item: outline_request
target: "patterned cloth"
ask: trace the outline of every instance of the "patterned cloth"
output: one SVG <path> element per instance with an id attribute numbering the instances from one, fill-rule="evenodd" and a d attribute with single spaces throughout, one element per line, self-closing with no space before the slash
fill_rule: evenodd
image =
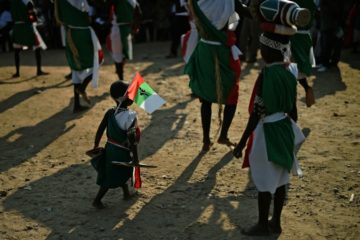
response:
<path id="1" fill-rule="evenodd" d="M 287 64 L 283 63 L 276 63 L 265 67 L 262 71 L 261 78 L 258 79 L 254 89 L 254 97 L 250 109 L 256 113 L 261 119 L 252 134 L 249 140 L 245 158 L 249 161 L 253 181 L 259 191 L 269 192 L 274 193 L 278 187 L 288 183 L 289 179 L 289 172 L 292 168 L 295 173 L 299 173 L 298 164 L 297 160 L 294 154 L 295 146 L 305 139 L 301 131 L 296 125 L 285 113 L 290 112 L 293 108 L 296 97 L 296 86 L 297 82 L 294 75 Z"/>

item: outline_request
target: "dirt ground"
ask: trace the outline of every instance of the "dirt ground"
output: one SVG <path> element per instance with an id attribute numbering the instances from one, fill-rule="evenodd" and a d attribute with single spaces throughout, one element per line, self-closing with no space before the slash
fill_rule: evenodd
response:
<path id="1" fill-rule="evenodd" d="M 12 53 L 0 53 L 0 239 L 6 240 L 15 239 L 112 239 L 151 240 L 211 239 L 218 240 L 263 238 L 247 238 L 241 234 L 241 229 L 253 225 L 257 219 L 256 190 L 249 177 L 248 169 L 241 169 L 242 160 L 233 158 L 229 148 L 216 144 L 207 154 L 201 154 L 201 124 L 198 100 L 191 98 L 187 76 L 183 74 L 183 64 L 180 59 L 165 59 L 169 46 L 168 42 L 135 44 L 134 60 L 126 65 L 125 76 L 128 80 L 138 70 L 146 80 L 167 102 L 162 108 L 150 115 L 135 105 L 131 107 L 138 112 L 142 131 L 140 158 L 144 163 L 158 165 L 156 169 L 142 169 L 143 186 L 134 200 L 124 201 L 120 189 L 110 191 L 103 200 L 109 207 L 103 210 L 93 209 L 91 203 L 98 189 L 95 183 L 96 173 L 84 152 L 92 148 L 96 130 L 106 110 L 114 105 L 108 93 L 109 86 L 116 78 L 114 67 L 108 54 L 100 72 L 100 85 L 98 89 L 87 88 L 92 101 L 91 109 L 81 114 L 72 114 L 73 90 L 70 81 L 63 79 L 69 71 L 63 50 L 50 50 L 43 53 L 44 70 L 51 73 L 47 76 L 35 77 L 35 56 L 30 50 L 21 54 L 21 78 L 11 79 L 14 70 Z M 316 104 L 310 108 L 305 107 L 303 88 L 298 87 L 299 124 L 308 137 L 298 154 L 304 173 L 302 178 L 292 178 L 287 203 L 283 211 L 283 234 L 269 239 L 360 239 L 360 120 L 359 96 L 360 88 L 360 57 L 344 49 L 339 68 L 323 73 L 314 73 L 310 80 L 315 92 Z M 238 109 L 228 136 L 233 141 L 238 141 L 248 118 L 247 107 L 251 90 L 260 68 L 259 64 L 249 64 L 243 63 Z M 218 107 L 213 105 L 212 133 L 213 141 L 218 125 L 216 114 Z"/>

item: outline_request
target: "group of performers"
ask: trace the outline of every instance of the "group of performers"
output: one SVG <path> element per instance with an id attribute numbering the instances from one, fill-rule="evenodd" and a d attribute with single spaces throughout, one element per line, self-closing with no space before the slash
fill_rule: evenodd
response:
<path id="1" fill-rule="evenodd" d="M 96 88 L 98 78 L 99 68 L 103 60 L 104 56 L 101 46 L 95 33 L 91 26 L 90 16 L 89 16 L 91 8 L 87 0 L 53 0 L 56 21 L 64 28 L 65 50 L 66 58 L 71 71 L 71 79 L 74 86 L 74 103 L 73 112 L 76 113 L 87 109 L 87 107 L 80 104 L 80 95 L 89 104 L 90 100 L 85 90 L 90 82 Z M 109 12 L 111 12 L 111 29 L 107 39 L 107 46 L 113 58 L 117 74 L 119 79 L 123 80 L 124 65 L 127 59 L 132 59 L 132 44 L 131 37 L 132 33 L 137 31 L 140 12 L 138 4 L 136 0 L 108 0 L 111 2 Z M 15 60 L 16 72 L 13 77 L 20 77 L 20 51 L 29 48 L 33 48 L 35 52 L 38 76 L 48 74 L 41 69 L 41 56 L 40 49 L 46 50 L 46 45 L 42 39 L 37 29 L 37 20 L 33 2 L 30 0 L 13 0 L 11 3 L 11 13 L 14 21 L 13 32 L 13 45 L 15 49 Z"/>
<path id="2" fill-rule="evenodd" d="M 255 83 L 249 106 L 249 120 L 239 142 L 233 151 L 234 156 L 238 158 L 243 156 L 242 151 L 246 148 L 243 167 L 250 167 L 251 177 L 258 191 L 258 222 L 250 228 L 243 230 L 243 234 L 253 236 L 267 236 L 271 234 L 278 234 L 282 233 L 281 220 L 281 214 L 286 194 L 286 186 L 289 182 L 289 174 L 292 170 L 295 176 L 302 174 L 295 155 L 295 148 L 305 140 L 304 135 L 296 124 L 297 116 L 296 100 L 297 92 L 297 78 L 305 90 L 307 107 L 315 103 L 311 87 L 307 83 L 306 77 L 310 75 L 312 65 L 311 40 L 308 30 L 314 13 L 314 0 L 299 0 L 295 1 L 281 0 L 252 0 L 249 7 L 244 6 L 237 0 L 188 0 L 188 6 L 194 25 L 189 34 L 198 36 L 196 41 L 192 41 L 190 36 L 184 36 L 187 41 L 183 44 L 192 51 L 185 50 L 186 56 L 185 72 L 189 75 L 190 81 L 189 85 L 193 93 L 200 99 L 203 134 L 203 151 L 208 151 L 212 144 L 209 136 L 211 117 L 211 103 L 219 103 L 219 120 L 222 106 L 225 103 L 224 115 L 220 135 L 217 142 L 221 144 L 232 145 L 227 135 L 232 120 L 235 112 L 238 99 L 240 68 L 239 51 L 235 45 L 234 28 L 239 17 L 252 17 L 258 21 L 263 32 L 260 37 L 260 51 L 265 64 Z M 272 194 L 274 201 L 274 210 L 270 222 L 268 218 Z"/>
<path id="3" fill-rule="evenodd" d="M 203 136 L 202 152 L 209 151 L 212 144 L 210 136 L 211 111 L 212 103 L 218 104 L 221 129 L 217 142 L 220 144 L 233 145 L 227 135 L 236 111 L 238 101 L 240 70 L 240 51 L 236 46 L 236 37 L 234 31 L 240 16 L 257 19 L 263 32 L 259 39 L 261 55 L 265 62 L 265 66 L 261 71 L 255 83 L 250 102 L 248 123 L 233 153 L 235 157 L 241 157 L 245 147 L 244 167 L 250 167 L 252 179 L 259 192 L 258 197 L 259 219 L 256 225 L 242 232 L 247 235 L 266 235 L 281 233 L 281 212 L 283 207 L 290 171 L 300 174 L 299 166 L 294 153 L 295 146 L 305 139 L 297 125 L 296 88 L 298 80 L 305 89 L 307 106 L 314 104 L 313 92 L 306 79 L 310 74 L 313 64 L 311 56 L 311 39 L 308 32 L 315 7 L 313 0 L 252 0 L 249 7 L 236 0 L 188 0 L 186 4 L 191 20 L 191 30 L 187 39 L 184 59 L 186 63 L 184 72 L 190 77 L 189 85 L 194 95 L 200 99 Z M 125 162 L 138 161 L 136 144 L 139 139 L 136 114 L 127 108 L 132 102 L 126 97 L 127 84 L 118 80 L 110 86 L 110 93 L 117 106 L 107 111 L 96 133 L 94 149 L 98 148 L 101 137 L 106 129 L 107 141 L 103 156 L 102 167 L 97 167 L 99 191 L 93 203 L 96 208 L 104 208 L 101 200 L 109 188 L 122 187 L 125 199 L 129 198 L 130 194 L 127 183 L 133 174 L 133 167 L 115 166 L 113 162 L 119 160 Z M 89 15 L 90 6 L 86 0 L 54 0 L 56 20 L 65 28 L 65 51 L 67 60 L 72 72 L 72 79 L 74 90 L 74 112 L 84 111 L 86 107 L 81 105 L 79 95 L 87 102 L 91 102 L 85 91 L 90 82 L 96 87 L 99 69 L 103 59 L 102 49 L 90 24 Z M 136 0 L 111 0 L 111 30 L 106 43 L 111 52 L 119 80 L 124 80 L 124 65 L 127 59 L 132 59 L 131 33 L 137 30 L 136 20 L 140 11 Z M 36 29 L 31 0 L 13 0 L 14 36 L 16 71 L 15 76 L 19 76 L 19 51 L 25 47 L 35 47 L 38 65 L 37 74 L 42 76 L 39 48 L 46 48 Z M 268 220 L 269 211 L 272 195 L 274 195 L 274 209 L 272 219 Z M 175 56 L 178 43 L 175 42 L 170 55 Z M 221 120 L 222 105 L 226 106 Z"/>
<path id="4" fill-rule="evenodd" d="M 98 149 L 101 138 L 106 129 L 107 142 L 101 156 L 101 160 L 96 168 L 98 172 L 97 184 L 101 187 L 93 202 L 93 206 L 100 209 L 105 207 L 101 201 L 109 188 L 123 187 L 124 199 L 128 199 L 132 196 L 129 181 L 135 179 L 133 182 L 138 188 L 141 184 L 138 167 L 115 166 L 112 162 L 128 162 L 137 160 L 137 144 L 140 136 L 137 126 L 136 113 L 126 108 L 133 103 L 126 96 L 128 86 L 124 81 L 124 75 L 123 70 L 126 60 L 132 59 L 132 47 L 131 34 L 137 31 L 140 11 L 136 0 L 110 0 L 111 28 L 107 41 L 107 46 L 112 55 L 119 80 L 110 85 L 110 94 L 116 103 L 116 108 L 112 108 L 107 111 L 98 128 L 95 138 L 94 149 Z M 99 75 L 99 67 L 103 61 L 104 55 L 101 46 L 95 33 L 91 26 L 89 13 L 90 6 L 87 0 L 54 0 L 54 9 L 56 20 L 63 28 L 65 41 L 65 53 L 68 64 L 71 69 L 71 79 L 73 84 L 74 98 L 73 112 L 78 113 L 89 108 L 80 104 L 80 96 L 90 105 L 90 100 L 85 90 L 90 82 L 96 88 Z M 19 77 L 20 50 L 31 47 L 35 49 L 37 64 L 37 75 L 48 74 L 41 71 L 41 61 L 40 48 L 47 49 L 36 28 L 36 16 L 34 12 L 34 6 L 31 0 L 12 0 L 11 7 L 14 23 L 13 34 L 15 53 L 16 72 L 13 77 Z"/>
<path id="5" fill-rule="evenodd" d="M 41 66 L 41 56 L 40 49 L 44 50 L 47 48 L 41 36 L 37 30 L 36 26 L 37 20 L 36 15 L 34 10 L 34 6 L 31 0 L 13 0 L 11 3 L 11 13 L 13 22 L 14 22 L 12 35 L 13 37 L 13 44 L 15 56 L 15 63 L 16 71 L 13 77 L 15 78 L 20 76 L 20 51 L 28 48 L 32 48 L 35 52 L 37 69 L 37 76 L 48 74 L 42 71 Z"/>

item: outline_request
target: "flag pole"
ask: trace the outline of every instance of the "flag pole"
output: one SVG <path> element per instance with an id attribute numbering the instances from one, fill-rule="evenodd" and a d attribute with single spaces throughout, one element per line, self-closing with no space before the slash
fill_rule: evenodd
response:
<path id="1" fill-rule="evenodd" d="M 118 100 L 119 104 L 115 110 L 114 116 L 115 115 L 118 113 L 118 112 L 120 108 L 120 106 L 122 102 L 123 101 L 125 96 L 127 95 L 129 87 L 131 86 L 135 78 L 136 74 L 135 74 L 132 79 L 132 80 L 128 85 L 128 87 L 125 92 L 123 96 L 122 96 L 115 100 Z"/>

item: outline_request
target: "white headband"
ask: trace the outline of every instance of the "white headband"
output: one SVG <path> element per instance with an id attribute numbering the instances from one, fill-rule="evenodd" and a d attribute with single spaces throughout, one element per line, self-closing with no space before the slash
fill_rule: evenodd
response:
<path id="1" fill-rule="evenodd" d="M 264 45 L 273 49 L 278 50 L 283 54 L 285 62 L 290 60 L 291 53 L 290 48 L 290 44 L 283 44 L 277 41 L 271 39 L 265 36 L 263 35 L 265 34 L 261 34 L 259 41 Z"/>
<path id="2" fill-rule="evenodd" d="M 291 46 L 288 44 L 283 44 L 277 41 L 271 39 L 267 37 L 262 34 L 261 33 L 260 39 L 259 39 L 262 44 L 271 48 L 281 51 L 283 53 Z"/>

